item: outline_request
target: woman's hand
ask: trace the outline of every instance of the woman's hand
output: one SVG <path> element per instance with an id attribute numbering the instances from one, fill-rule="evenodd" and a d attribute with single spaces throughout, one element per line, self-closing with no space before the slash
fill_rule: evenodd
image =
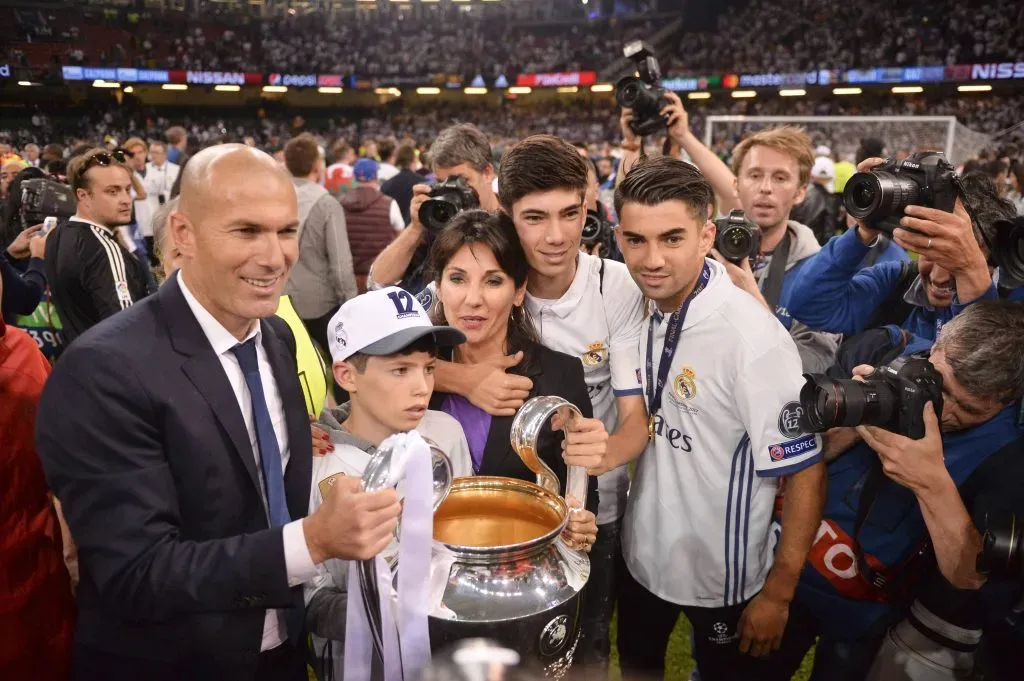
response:
<path id="1" fill-rule="evenodd" d="M 591 512 L 581 508 L 581 503 L 570 494 L 565 499 L 571 510 L 568 524 L 563 532 L 562 537 L 566 544 L 575 549 L 589 552 L 596 541 L 598 529 L 595 515 Z"/>

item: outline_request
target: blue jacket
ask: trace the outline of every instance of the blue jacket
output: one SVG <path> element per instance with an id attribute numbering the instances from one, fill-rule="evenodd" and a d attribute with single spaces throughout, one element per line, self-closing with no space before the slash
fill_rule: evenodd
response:
<path id="1" fill-rule="evenodd" d="M 858 237 L 855 230 L 848 231 L 830 240 L 819 253 L 803 263 L 798 280 L 794 283 L 789 299 L 789 312 L 793 318 L 815 329 L 850 335 L 863 331 L 874 313 L 891 294 L 900 277 L 903 265 L 901 260 L 889 260 L 861 270 L 860 263 L 870 250 Z M 936 309 L 916 306 L 901 326 L 916 336 L 934 341 L 941 326 L 965 308 L 955 297 L 950 308 Z M 998 296 L 994 284 L 980 299 L 996 299 Z"/>
<path id="2" fill-rule="evenodd" d="M 796 599 L 815 615 L 825 635 L 838 640 L 860 639 L 902 614 L 903 602 L 879 602 L 875 591 L 865 584 L 857 569 L 852 550 L 855 521 L 862 488 L 870 470 L 878 464 L 877 454 L 862 442 L 828 465 L 828 488 L 822 524 L 798 584 Z M 928 534 L 916 497 L 909 490 L 886 478 L 881 484 L 873 506 L 861 530 L 859 542 L 870 565 L 890 578 L 923 546 Z M 1018 402 L 1005 408 L 992 419 L 972 429 L 943 435 L 945 466 L 959 487 L 984 460 L 1024 434 L 1017 422 Z"/>

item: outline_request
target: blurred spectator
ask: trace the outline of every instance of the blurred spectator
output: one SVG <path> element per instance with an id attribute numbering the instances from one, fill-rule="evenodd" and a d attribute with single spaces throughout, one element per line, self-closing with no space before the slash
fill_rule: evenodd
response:
<path id="1" fill-rule="evenodd" d="M 29 166 L 34 167 L 40 167 L 40 150 L 37 144 L 31 143 L 23 147 L 24 159 Z"/>
<path id="2" fill-rule="evenodd" d="M 380 167 L 378 175 L 379 181 L 382 183 L 386 182 L 398 174 L 399 170 L 394 163 L 397 144 L 395 140 L 391 138 L 380 140 L 378 144 L 378 152 L 380 156 Z"/>
<path id="3" fill-rule="evenodd" d="M 416 162 L 416 149 L 412 144 L 406 143 L 399 146 L 395 154 L 395 162 L 398 170 L 397 174 L 382 185 L 381 191 L 394 199 L 398 205 L 401 212 L 404 223 L 409 225 L 410 219 L 410 206 L 412 198 L 412 187 L 423 182 L 421 176 L 413 170 Z"/>
<path id="4" fill-rule="evenodd" d="M 346 215 L 340 204 L 319 182 L 324 172 L 324 165 L 316 141 L 311 135 L 303 134 L 289 141 L 284 150 L 285 164 L 292 177 L 298 199 L 298 216 L 300 224 L 299 255 L 285 288 L 285 293 L 291 296 L 294 308 L 311 336 L 320 346 L 324 353 L 328 353 L 327 324 L 343 302 L 358 295 L 346 224 Z"/>
<path id="5" fill-rule="evenodd" d="M 365 291 L 367 275 L 376 256 L 393 241 L 396 235 L 406 227 L 396 200 L 380 192 L 378 180 L 379 163 L 371 158 L 361 158 L 353 165 L 353 174 L 358 186 L 345 193 L 341 200 L 345 215 L 357 284 L 360 292 Z"/>
<path id="6" fill-rule="evenodd" d="M 0 318 L 0 392 L 4 397 L 4 405 L 0 412 L 0 429 L 4 441 L 0 451 L 0 468 L 5 490 L 0 497 L 0 584 L 4 585 L 0 608 L 0 677 L 7 679 L 51 679 L 63 681 L 69 677 L 72 639 L 75 622 L 75 606 L 72 577 L 64 561 L 65 547 L 71 548 L 71 542 L 47 485 L 35 445 L 34 431 L 38 401 L 50 367 L 32 337 L 22 330 L 7 325 Z M 5 277 L 0 278 L 0 301 L 6 293 Z"/>

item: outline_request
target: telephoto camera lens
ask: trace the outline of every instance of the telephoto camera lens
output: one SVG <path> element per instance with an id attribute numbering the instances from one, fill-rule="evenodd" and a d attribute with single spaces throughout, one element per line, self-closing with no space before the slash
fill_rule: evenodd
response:
<path id="1" fill-rule="evenodd" d="M 983 549 L 977 560 L 978 571 L 983 574 L 993 574 L 997 576 L 1018 579 L 1024 578 L 1024 527 L 1013 513 L 986 514 L 984 526 Z"/>
<path id="2" fill-rule="evenodd" d="M 591 245 L 595 243 L 601 238 L 602 224 L 599 216 L 592 212 L 588 211 L 585 218 L 584 225 L 581 236 L 581 240 L 584 244 Z"/>
<path id="3" fill-rule="evenodd" d="M 888 382 L 867 380 L 863 382 L 846 379 L 832 379 L 822 374 L 809 374 L 804 376 L 806 381 L 800 393 L 800 403 L 803 408 L 802 427 L 804 431 L 820 433 L 839 426 L 873 425 L 892 430 L 899 418 L 899 396 Z"/>
<path id="4" fill-rule="evenodd" d="M 437 197 L 424 202 L 421 207 L 419 214 L 420 221 L 429 231 L 434 232 L 441 230 L 444 226 L 460 212 L 459 207 L 447 197 Z"/>
<path id="5" fill-rule="evenodd" d="M 882 171 L 855 173 L 848 182 L 843 193 L 844 204 L 849 214 L 855 218 L 871 222 L 875 222 L 894 215 L 901 215 L 907 206 L 917 203 L 919 198 L 919 185 L 914 179 Z"/>

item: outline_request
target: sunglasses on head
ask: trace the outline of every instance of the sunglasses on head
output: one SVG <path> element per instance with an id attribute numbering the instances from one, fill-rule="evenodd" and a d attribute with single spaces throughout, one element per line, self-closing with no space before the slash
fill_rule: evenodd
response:
<path id="1" fill-rule="evenodd" d="M 120 163 L 125 163 L 127 157 L 124 151 L 118 150 L 111 152 L 100 152 L 91 157 L 86 163 L 84 170 L 97 165 L 102 166 L 108 166 L 115 162 Z"/>

